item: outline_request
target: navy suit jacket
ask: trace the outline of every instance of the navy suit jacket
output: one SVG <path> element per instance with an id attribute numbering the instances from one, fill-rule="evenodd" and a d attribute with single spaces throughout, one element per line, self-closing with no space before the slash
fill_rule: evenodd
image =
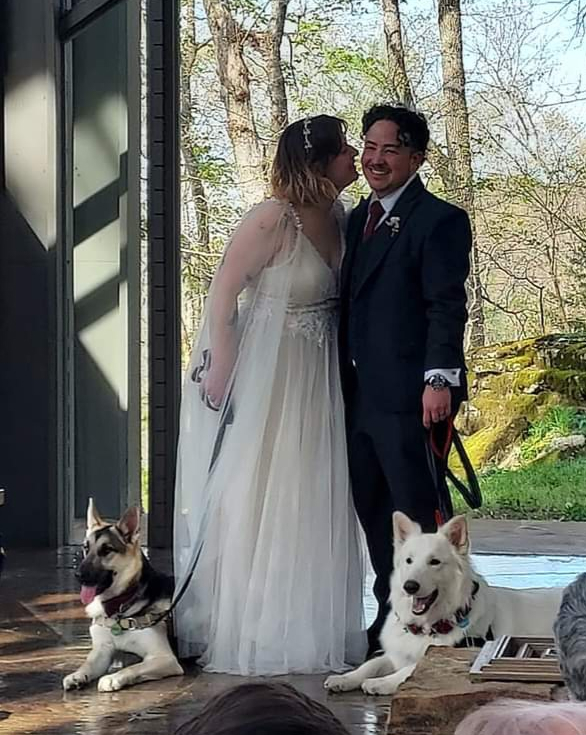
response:
<path id="1" fill-rule="evenodd" d="M 456 403 L 466 397 L 465 368 L 463 344 L 467 317 L 465 284 L 469 271 L 469 256 L 472 240 L 469 218 L 465 211 L 427 192 L 418 175 L 403 193 L 389 215 L 368 240 L 362 241 L 370 200 L 363 200 L 352 212 L 348 223 L 346 251 L 341 271 L 341 318 L 339 338 L 342 381 L 346 397 L 358 387 L 368 404 L 383 412 L 420 411 L 425 371 L 434 368 L 461 368 L 461 388 L 453 391 Z"/>

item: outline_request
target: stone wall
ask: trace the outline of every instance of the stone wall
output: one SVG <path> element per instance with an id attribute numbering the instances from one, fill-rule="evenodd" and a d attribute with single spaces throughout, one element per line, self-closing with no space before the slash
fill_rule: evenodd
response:
<path id="1" fill-rule="evenodd" d="M 586 409 L 586 335 L 550 335 L 542 337 L 479 348 L 468 357 L 470 400 L 462 409 L 457 423 L 474 466 L 478 469 L 491 464 L 503 464 L 517 444 L 525 437 L 530 423 L 540 417 L 550 408 L 557 405 L 575 406 Z"/>

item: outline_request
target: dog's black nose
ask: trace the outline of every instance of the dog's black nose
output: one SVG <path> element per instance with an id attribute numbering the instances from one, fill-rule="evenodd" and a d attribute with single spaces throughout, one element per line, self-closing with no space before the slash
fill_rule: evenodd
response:
<path id="1" fill-rule="evenodd" d="M 420 588 L 420 584 L 414 580 L 407 580 L 403 586 L 405 592 L 409 595 L 414 595 L 418 592 Z"/>

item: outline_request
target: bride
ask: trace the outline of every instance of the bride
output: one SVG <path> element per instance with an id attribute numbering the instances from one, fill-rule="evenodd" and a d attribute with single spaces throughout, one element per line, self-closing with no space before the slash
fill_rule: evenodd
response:
<path id="1" fill-rule="evenodd" d="M 337 347 L 338 276 L 343 250 L 343 211 L 337 195 L 357 178 L 354 160 L 358 151 L 347 143 L 344 121 L 324 114 L 288 125 L 279 141 L 272 173 L 273 198 L 253 208 L 242 220 L 227 247 L 211 287 L 203 323 L 192 354 L 184 385 L 177 466 L 174 557 L 177 591 L 187 588 L 177 607 L 175 622 L 181 656 L 198 656 L 206 671 L 253 675 L 338 671 L 363 658 L 365 650 L 362 602 L 363 569 L 357 527 L 349 487 Z"/>

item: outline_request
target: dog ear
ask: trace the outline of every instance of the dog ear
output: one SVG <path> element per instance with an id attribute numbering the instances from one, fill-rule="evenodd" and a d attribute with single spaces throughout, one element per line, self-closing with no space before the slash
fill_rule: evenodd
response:
<path id="1" fill-rule="evenodd" d="M 399 511 L 395 511 L 393 514 L 393 526 L 394 542 L 399 544 L 404 542 L 410 535 L 422 533 L 420 525 L 413 521 L 405 514 Z"/>
<path id="2" fill-rule="evenodd" d="M 138 534 L 140 525 L 140 511 L 138 507 L 134 506 L 127 509 L 117 524 L 118 529 L 127 542 L 134 541 Z"/>
<path id="3" fill-rule="evenodd" d="M 88 532 L 92 532 L 94 530 L 99 527 L 105 524 L 104 523 L 98 512 L 93 500 L 94 499 L 90 497 L 88 501 L 87 513 L 86 518 L 86 523 Z"/>
<path id="4" fill-rule="evenodd" d="M 467 555 L 470 550 L 470 542 L 467 518 L 465 515 L 459 515 L 454 517 L 440 528 L 440 532 L 445 535 L 450 542 L 461 555 Z"/>

